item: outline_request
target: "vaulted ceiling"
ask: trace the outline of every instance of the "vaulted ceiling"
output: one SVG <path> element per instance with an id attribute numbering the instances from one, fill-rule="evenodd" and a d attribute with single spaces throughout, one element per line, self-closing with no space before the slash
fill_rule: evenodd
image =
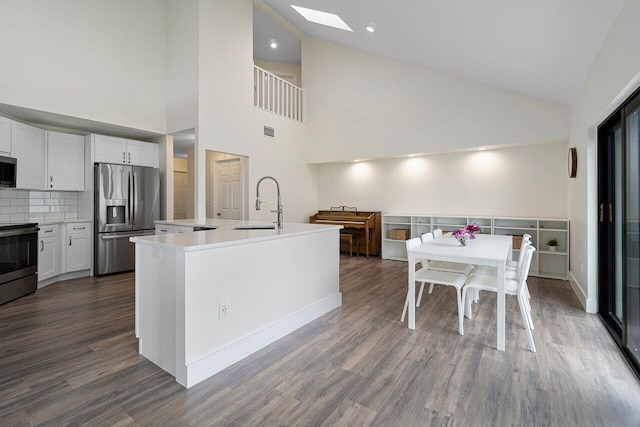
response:
<path id="1" fill-rule="evenodd" d="M 583 81 L 622 5 L 623 0 L 397 0 L 264 0 L 265 3 L 307 35 L 404 62 L 418 65 L 569 106 Z M 292 8 L 290 4 L 337 14 L 352 28 L 353 33 L 308 22 Z M 376 31 L 372 33 L 365 30 L 365 26 L 372 26 Z"/>

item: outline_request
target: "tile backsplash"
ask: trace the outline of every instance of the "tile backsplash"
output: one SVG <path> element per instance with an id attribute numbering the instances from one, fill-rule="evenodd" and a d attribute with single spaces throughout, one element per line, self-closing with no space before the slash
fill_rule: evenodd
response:
<path id="1" fill-rule="evenodd" d="M 34 220 L 77 219 L 77 192 L 53 191 L 38 191 L 7 189 L 0 189 L 0 222 L 16 222 Z"/>

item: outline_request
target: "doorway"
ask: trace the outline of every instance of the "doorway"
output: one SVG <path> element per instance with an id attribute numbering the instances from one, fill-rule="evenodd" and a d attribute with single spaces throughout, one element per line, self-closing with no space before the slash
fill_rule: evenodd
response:
<path id="1" fill-rule="evenodd" d="M 206 204 L 208 218 L 230 219 L 239 220 L 248 219 L 248 157 L 234 154 L 206 151 L 207 172 L 206 193 L 207 197 Z"/>
<path id="2" fill-rule="evenodd" d="M 598 128 L 598 314 L 638 374 L 640 372 L 640 111 L 640 92 L 636 92 Z"/>

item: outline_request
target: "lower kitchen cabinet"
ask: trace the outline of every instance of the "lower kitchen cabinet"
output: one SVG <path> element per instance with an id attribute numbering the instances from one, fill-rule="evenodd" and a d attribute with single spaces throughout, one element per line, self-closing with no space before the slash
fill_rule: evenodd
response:
<path id="1" fill-rule="evenodd" d="M 72 223 L 66 224 L 66 272 L 71 272 L 90 269 L 91 265 L 91 240 L 90 223 Z"/>
<path id="2" fill-rule="evenodd" d="M 40 226 L 38 238 L 39 249 L 38 258 L 38 281 L 42 281 L 61 274 L 61 257 L 59 224 Z"/>
<path id="3" fill-rule="evenodd" d="M 89 275 L 92 262 L 92 245 L 91 222 L 81 222 L 40 225 L 38 255 L 38 287 L 42 287 L 62 280 Z"/>

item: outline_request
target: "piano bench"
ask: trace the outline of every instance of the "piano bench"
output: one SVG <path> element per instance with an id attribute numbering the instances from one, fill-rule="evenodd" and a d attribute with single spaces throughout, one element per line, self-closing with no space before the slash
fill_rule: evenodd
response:
<path id="1" fill-rule="evenodd" d="M 356 244 L 356 250 L 358 257 L 359 255 L 359 235 L 344 232 L 340 232 L 340 249 L 342 246 L 343 241 L 344 243 L 348 242 L 349 244 L 349 250 L 350 256 L 352 256 L 353 248 L 353 244 L 355 240 Z"/>

